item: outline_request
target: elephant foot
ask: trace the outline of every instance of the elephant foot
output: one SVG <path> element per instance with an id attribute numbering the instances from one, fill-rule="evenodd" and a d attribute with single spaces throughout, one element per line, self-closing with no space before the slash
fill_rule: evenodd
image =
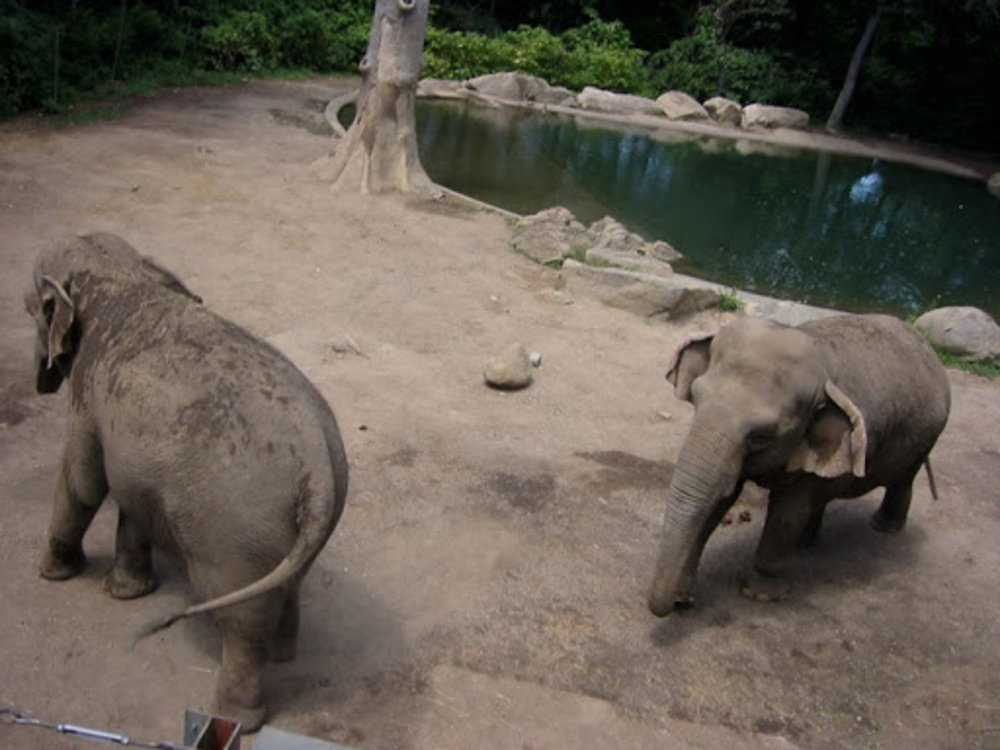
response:
<path id="1" fill-rule="evenodd" d="M 64 580 L 79 574 L 84 568 L 86 564 L 86 558 L 83 551 L 82 546 L 68 544 L 57 539 L 50 538 L 39 567 L 40 576 L 49 580 Z"/>
<path id="2" fill-rule="evenodd" d="M 246 705 L 237 701 L 219 696 L 216 701 L 214 712 L 219 715 L 239 722 L 243 733 L 257 732 L 263 724 L 266 712 L 264 705 Z"/>
<path id="3" fill-rule="evenodd" d="M 139 598 L 153 592 L 158 586 L 158 581 L 152 574 L 142 575 L 134 575 L 116 568 L 112 568 L 104 579 L 103 588 L 114 598 L 124 600 Z"/>
<path id="4" fill-rule="evenodd" d="M 871 517 L 871 527 L 876 531 L 883 533 L 897 533 L 902 530 L 906 523 L 906 519 L 893 519 L 886 516 L 879 510 Z"/>
<path id="5" fill-rule="evenodd" d="M 788 598 L 791 593 L 791 586 L 785 579 L 777 577 L 764 575 L 753 569 L 741 578 L 740 582 L 742 594 L 747 597 L 756 601 L 767 602 L 779 601 Z"/>

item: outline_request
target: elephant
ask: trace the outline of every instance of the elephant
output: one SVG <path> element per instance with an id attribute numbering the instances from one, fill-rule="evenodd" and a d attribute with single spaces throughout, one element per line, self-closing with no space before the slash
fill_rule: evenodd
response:
<path id="1" fill-rule="evenodd" d="M 842 315 L 821 318 L 795 327 L 753 317 L 738 318 L 717 332 L 692 334 L 677 348 L 666 374 L 678 397 L 694 404 L 692 426 L 680 450 L 671 482 L 648 607 L 659 618 L 693 603 L 696 572 L 706 542 L 739 495 L 746 479 L 769 491 L 767 513 L 751 569 L 741 576 L 741 591 L 753 600 L 776 601 L 790 594 L 787 576 L 796 546 L 809 546 L 817 537 L 827 503 L 834 498 L 855 498 L 883 486 L 886 492 L 870 523 L 880 533 L 902 530 L 910 507 L 913 479 L 926 463 L 933 493 L 937 496 L 927 457 L 947 422 L 951 404 L 947 373 L 930 346 L 908 324 L 888 315 Z"/>
<path id="2" fill-rule="evenodd" d="M 265 715 L 261 678 L 266 661 L 294 659 L 298 631 L 300 583 L 340 520 L 348 487 L 348 464 L 335 416 L 321 394 L 295 366 L 274 348 L 211 311 L 175 276 L 116 235 L 99 233 L 69 238 L 39 254 L 25 305 L 37 323 L 36 384 L 39 393 L 55 393 L 66 380 L 68 393 L 67 435 L 40 572 L 45 579 L 60 580 L 79 574 L 86 564 L 82 539 L 104 498 L 111 494 L 118 508 L 114 558 L 103 587 L 116 599 L 145 596 L 157 587 L 151 554 L 154 547 L 181 561 L 201 603 L 165 618 L 155 629 L 201 612 L 211 612 L 222 632 L 221 667 L 215 691 L 215 711 L 239 721 L 247 731 L 260 727 Z"/>

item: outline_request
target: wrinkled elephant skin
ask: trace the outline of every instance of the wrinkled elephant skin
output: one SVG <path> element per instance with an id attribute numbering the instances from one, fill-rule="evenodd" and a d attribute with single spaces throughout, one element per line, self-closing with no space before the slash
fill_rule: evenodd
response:
<path id="1" fill-rule="evenodd" d="M 826 318 L 794 328 L 754 318 L 740 318 L 715 334 L 694 334 L 677 349 L 667 374 L 678 396 L 696 407 L 692 426 L 678 457 L 670 488 L 656 569 L 648 600 L 651 611 L 659 617 L 692 600 L 697 566 L 706 541 L 748 480 L 769 489 L 768 513 L 752 567 L 742 582 L 743 593 L 756 600 L 781 600 L 790 590 L 783 577 L 795 548 L 812 543 L 819 531 L 827 502 L 835 498 L 857 497 L 882 486 L 885 494 L 871 525 L 880 532 L 898 532 L 906 522 L 914 479 L 944 427 L 951 407 L 947 374 L 930 347 L 913 329 L 893 317 L 844 315 Z"/>
<path id="2" fill-rule="evenodd" d="M 39 257 L 25 304 L 38 326 L 36 353 L 39 392 L 55 392 L 65 379 L 69 398 L 68 432 L 40 574 L 49 579 L 66 579 L 85 567 L 82 539 L 101 502 L 110 493 L 119 507 L 114 563 L 104 582 L 112 596 L 125 599 L 145 595 L 156 587 L 150 548 L 157 545 L 182 558 L 197 594 L 205 601 L 165 620 L 160 626 L 199 612 L 212 611 L 223 634 L 222 663 L 216 693 L 216 711 L 240 720 L 247 730 L 260 726 L 264 715 L 260 676 L 266 660 L 293 658 L 298 625 L 298 590 L 301 579 L 330 536 L 342 512 L 347 489 L 347 464 L 335 417 L 321 395 L 291 363 L 273 348 L 206 309 L 181 281 L 112 234 L 72 237 Z"/>

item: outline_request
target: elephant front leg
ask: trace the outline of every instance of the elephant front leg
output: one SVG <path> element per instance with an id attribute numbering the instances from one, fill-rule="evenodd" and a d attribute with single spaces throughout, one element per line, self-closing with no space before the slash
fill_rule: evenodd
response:
<path id="1" fill-rule="evenodd" d="M 264 720 L 265 708 L 262 697 L 261 676 L 267 660 L 268 650 L 266 639 L 246 635 L 241 632 L 233 632 L 223 624 L 223 639 L 222 662 L 216 690 L 216 712 L 220 715 L 232 718 L 240 722 L 244 731 L 250 732 L 258 730 Z"/>
<path id="2" fill-rule="evenodd" d="M 82 540 L 107 492 L 107 485 L 102 471 L 73 470 L 71 462 L 67 458 L 58 476 L 52 516 L 49 527 L 46 547 L 39 566 L 41 576 L 50 580 L 63 580 L 75 576 L 84 569 L 86 562 Z"/>
<path id="3" fill-rule="evenodd" d="M 103 587 L 116 599 L 129 599 L 141 597 L 156 590 L 158 583 L 152 568 L 152 550 L 148 534 L 123 509 L 119 509 L 114 565 L 105 578 Z"/>
<path id="4" fill-rule="evenodd" d="M 821 508 L 817 517 L 816 507 L 806 493 L 793 491 L 771 492 L 764 528 L 756 553 L 752 570 L 745 574 L 741 581 L 741 592 L 747 597 L 760 601 L 776 601 L 789 597 L 792 588 L 785 577 L 796 548 L 802 540 L 810 538 L 813 533 L 817 531 L 822 514 Z"/>

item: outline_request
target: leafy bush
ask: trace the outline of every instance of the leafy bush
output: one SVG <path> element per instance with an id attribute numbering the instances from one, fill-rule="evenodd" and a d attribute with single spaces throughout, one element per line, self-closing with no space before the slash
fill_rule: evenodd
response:
<path id="1" fill-rule="evenodd" d="M 281 53 L 281 64 L 286 67 L 300 67 L 315 71 L 348 70 L 354 69 L 366 50 L 370 28 L 371 14 L 355 4 L 342 10 L 318 10 L 312 7 L 305 8 L 276 23 L 278 48 Z"/>
<path id="2" fill-rule="evenodd" d="M 669 47 L 653 54 L 649 59 L 649 77 L 651 88 L 660 92 L 673 89 L 683 90 L 701 101 L 719 94 L 743 103 L 758 102 L 796 106 L 807 110 L 824 109 L 831 95 L 829 86 L 814 69 L 799 62 L 793 76 L 790 67 L 773 54 L 762 50 L 747 49 L 726 43 L 720 40 L 719 20 L 711 10 L 698 13 L 695 30 L 690 36 L 674 41 Z"/>
<path id="3" fill-rule="evenodd" d="M 219 23 L 203 28 L 200 35 L 206 61 L 209 67 L 215 70 L 231 70 L 236 69 L 254 72 L 275 67 L 278 58 L 277 51 L 277 40 L 269 26 L 267 18 L 262 13 L 250 11 L 235 11 Z"/>
<path id="4" fill-rule="evenodd" d="M 424 75 L 431 77 L 461 80 L 487 73 L 513 69 L 514 50 L 503 40 L 475 33 L 467 33 L 446 31 L 429 26 L 425 40 L 424 53 L 426 64 Z"/>
<path id="5" fill-rule="evenodd" d="M 584 26 L 568 30 L 558 37 L 541 28 L 522 26 L 515 30 L 492 36 L 475 33 L 452 32 L 429 27 L 425 46 L 426 76 L 460 80 L 488 73 L 512 70 L 542 77 L 553 84 L 579 89 L 589 85 L 622 91 L 633 91 L 641 86 L 645 75 L 643 65 L 645 53 L 632 47 L 630 35 L 621 22 L 605 22 L 595 18 Z"/>

